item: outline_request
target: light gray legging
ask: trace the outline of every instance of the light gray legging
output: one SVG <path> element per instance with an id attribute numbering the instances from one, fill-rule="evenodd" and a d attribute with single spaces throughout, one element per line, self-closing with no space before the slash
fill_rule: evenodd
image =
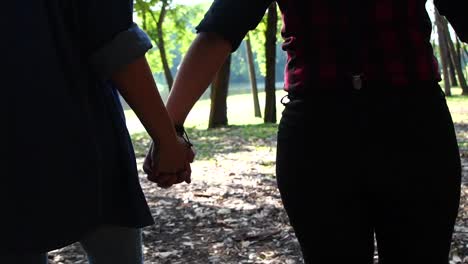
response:
<path id="1" fill-rule="evenodd" d="M 120 227 L 103 227 L 85 237 L 80 243 L 86 252 L 90 264 L 143 264 L 142 244 L 141 233 L 141 229 L 136 229 Z M 47 253 L 42 254 L 25 256 L 4 256 L 0 258 L 2 259 L 1 263 L 20 264 L 47 264 Z"/>

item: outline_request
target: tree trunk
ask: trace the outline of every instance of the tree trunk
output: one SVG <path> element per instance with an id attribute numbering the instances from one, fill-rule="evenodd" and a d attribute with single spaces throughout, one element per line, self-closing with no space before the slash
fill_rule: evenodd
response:
<path id="1" fill-rule="evenodd" d="M 446 41 L 445 32 L 442 20 L 442 18 L 439 13 L 437 9 L 435 7 L 435 17 L 437 29 L 439 43 L 440 55 L 440 59 L 441 67 L 443 71 L 444 87 L 445 93 L 447 96 L 451 96 L 451 90 L 449 72 L 447 68 L 449 59 L 448 56 L 448 50 Z"/>
<path id="2" fill-rule="evenodd" d="M 261 112 L 259 101 L 257 82 L 256 77 L 254 61 L 251 43 L 249 34 L 247 34 L 246 45 L 247 61 L 248 63 L 249 75 L 251 83 L 252 95 L 253 95 L 254 107 L 255 117 L 262 117 Z"/>
<path id="3" fill-rule="evenodd" d="M 464 67 L 466 70 L 466 74 L 468 77 L 468 70 L 466 66 L 468 65 L 468 51 L 466 47 L 465 48 L 465 44 L 463 44 L 461 50 L 461 57 L 464 62 Z"/>
<path id="4" fill-rule="evenodd" d="M 468 53 L 464 47 L 463 48 L 461 42 L 458 38 L 457 41 L 457 52 L 458 60 L 460 63 L 460 67 L 462 71 L 462 73 L 465 78 L 465 81 L 468 77 L 468 67 L 466 67 L 467 63 L 465 60 L 466 56 L 468 57 Z M 462 91 L 463 89 L 462 95 L 468 95 L 468 89 L 464 89 L 462 85 Z"/>
<path id="5" fill-rule="evenodd" d="M 211 106 L 209 122 L 209 129 L 214 128 L 226 126 L 228 125 L 227 110 L 227 101 L 229 82 L 230 76 L 231 54 L 225 62 L 221 68 L 218 72 L 212 84 L 211 91 Z"/>
<path id="6" fill-rule="evenodd" d="M 265 49 L 266 55 L 266 68 L 265 89 L 266 95 L 265 112 L 264 123 L 276 123 L 276 75 L 275 77 L 276 69 L 276 41 L 278 16 L 275 1 L 270 6 L 268 10 L 266 37 Z"/>
<path id="7" fill-rule="evenodd" d="M 135 2 L 140 6 L 140 8 L 142 11 L 142 27 L 145 32 L 147 32 L 148 28 L 147 27 L 147 16 L 146 11 L 143 5 L 145 4 L 140 1 Z"/>
<path id="8" fill-rule="evenodd" d="M 456 71 L 456 53 L 455 48 L 452 41 L 448 25 L 448 23 L 447 19 L 443 18 L 442 18 L 447 46 L 449 62 L 448 65 L 450 73 L 450 78 L 452 87 L 453 86 L 458 86 L 457 74 Z"/>
<path id="9" fill-rule="evenodd" d="M 170 69 L 169 63 L 167 58 L 167 54 L 165 46 L 164 36 L 163 23 L 167 13 L 168 4 L 167 0 L 163 0 L 159 18 L 157 22 L 157 40 L 158 38 L 157 44 L 160 54 L 161 60 L 163 67 L 164 73 L 167 83 L 169 90 L 170 91 L 173 85 L 173 78 L 172 73 Z"/>
<path id="10" fill-rule="evenodd" d="M 458 86 L 458 82 L 456 72 L 455 66 L 454 64 L 452 50 L 450 50 L 450 46 L 448 50 L 449 56 L 448 54 L 449 60 L 448 65 L 448 69 L 450 77 L 450 80 L 451 86 Z"/>
<path id="11" fill-rule="evenodd" d="M 452 82 L 452 84 L 456 85 L 457 87 L 459 84 L 463 91 L 463 95 L 467 90 L 468 92 L 468 86 L 464 74 L 462 67 L 461 59 L 459 51 L 458 53 L 452 40 L 450 32 L 448 28 L 448 23 L 446 19 L 444 19 L 445 21 L 445 30 L 447 37 L 447 42 L 454 73 L 458 78 L 458 83 L 456 84 Z"/>

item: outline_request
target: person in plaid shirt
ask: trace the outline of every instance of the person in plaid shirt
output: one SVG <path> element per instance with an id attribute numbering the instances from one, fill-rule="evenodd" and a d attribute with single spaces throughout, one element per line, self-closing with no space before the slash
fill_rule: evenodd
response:
<path id="1" fill-rule="evenodd" d="M 282 33 L 284 40 L 283 48 L 288 56 L 284 89 L 288 92 L 288 98 L 279 127 L 277 149 L 277 179 L 283 202 L 302 249 L 305 263 L 373 263 L 375 236 L 380 264 L 422 263 L 447 264 L 453 230 L 459 204 L 461 169 L 460 159 L 454 127 L 441 89 L 437 63 L 430 43 L 431 22 L 425 8 L 426 0 L 376 0 L 372 1 L 330 0 L 301 1 L 297 0 L 277 0 L 284 22 Z M 167 104 L 168 111 L 176 124 L 182 125 L 195 102 L 206 89 L 229 53 L 236 50 L 248 31 L 255 28 L 273 0 L 215 0 L 208 12 L 197 28 L 198 34 L 182 63 Z M 466 0 L 441 0 L 434 2 L 441 14 L 447 16 L 463 42 L 468 41 L 468 24 L 464 13 L 468 9 Z"/>

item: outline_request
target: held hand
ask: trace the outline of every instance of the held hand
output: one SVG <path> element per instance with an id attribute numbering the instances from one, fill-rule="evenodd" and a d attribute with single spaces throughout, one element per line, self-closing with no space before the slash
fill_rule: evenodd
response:
<path id="1" fill-rule="evenodd" d="M 178 138 L 177 144 L 171 145 L 163 145 L 165 144 L 158 145 L 152 144 L 145 160 L 144 169 L 148 176 L 148 180 L 157 183 L 159 187 L 166 188 L 170 188 L 172 185 L 184 182 L 190 183 L 191 170 L 190 166 L 190 162 L 192 162 L 194 157 L 194 152 L 186 142 L 182 138 Z"/>
<path id="2" fill-rule="evenodd" d="M 191 172 L 192 172 L 191 168 L 190 163 L 193 163 L 194 160 L 196 155 L 196 152 L 193 146 L 187 145 L 188 149 L 187 150 L 187 159 L 188 163 L 186 163 L 186 170 L 184 173 L 180 174 L 179 175 L 179 181 L 181 182 L 185 182 L 189 184 L 191 183 Z"/>
<path id="3" fill-rule="evenodd" d="M 154 177 L 159 171 L 159 167 L 158 169 L 159 163 L 159 158 L 160 154 L 158 145 L 153 141 L 150 146 L 149 150 L 145 158 L 143 166 L 143 169 L 146 174 L 149 181 L 155 182 L 155 177 Z"/>

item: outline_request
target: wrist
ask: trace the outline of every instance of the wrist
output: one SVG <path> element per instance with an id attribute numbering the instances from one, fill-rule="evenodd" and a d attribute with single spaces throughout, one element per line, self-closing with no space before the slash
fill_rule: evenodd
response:
<path id="1" fill-rule="evenodd" d="M 158 146 L 161 149 L 172 149 L 178 142 L 178 136 L 176 135 L 172 135 L 174 136 L 171 136 L 163 138 L 158 138 L 157 140 L 153 140 Z"/>
<path id="2" fill-rule="evenodd" d="M 192 147 L 193 145 L 190 140 L 184 126 L 181 124 L 175 124 L 174 126 L 177 136 L 181 138 L 186 142 L 189 147 Z"/>
<path id="3" fill-rule="evenodd" d="M 185 130 L 185 126 L 184 128 L 183 124 L 174 124 L 175 131 L 177 136 L 182 137 L 185 135 L 186 131 Z"/>
<path id="4" fill-rule="evenodd" d="M 178 141 L 178 136 L 171 122 L 170 121 L 167 127 L 165 127 L 161 126 L 159 130 L 153 131 L 155 133 L 150 133 L 150 135 L 153 141 L 156 144 L 161 148 L 168 149 L 174 146 Z"/>

